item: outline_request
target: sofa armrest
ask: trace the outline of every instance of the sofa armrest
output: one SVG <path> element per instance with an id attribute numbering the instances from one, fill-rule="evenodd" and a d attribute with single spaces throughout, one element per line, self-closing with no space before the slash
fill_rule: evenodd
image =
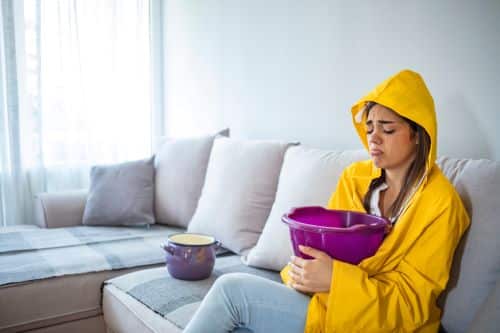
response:
<path id="1" fill-rule="evenodd" d="M 34 218 L 37 225 L 43 228 L 54 228 L 81 225 L 85 206 L 87 198 L 87 190 L 80 190 L 78 191 L 68 191 L 52 193 L 41 193 L 35 196 Z"/>

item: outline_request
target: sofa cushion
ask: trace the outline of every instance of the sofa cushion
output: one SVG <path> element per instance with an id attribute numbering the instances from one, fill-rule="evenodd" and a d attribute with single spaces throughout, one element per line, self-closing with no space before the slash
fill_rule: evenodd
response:
<path id="1" fill-rule="evenodd" d="M 154 213 L 154 171 L 153 158 L 145 160 L 127 162 L 113 165 L 93 166 L 90 173 L 90 186 L 86 204 L 84 209 L 83 220 L 83 225 L 138 225 L 153 224 L 155 220 Z"/>
<path id="2" fill-rule="evenodd" d="M 123 291 L 109 284 L 103 288 L 103 305 L 104 320 L 109 333 L 120 332 L 149 333 L 167 332 L 170 333 L 181 333 L 182 329 L 176 326 L 166 319 Z"/>
<path id="3" fill-rule="evenodd" d="M 497 220 L 500 215 L 500 206 L 498 200 L 500 196 L 500 162 L 485 160 L 462 160 L 443 157 L 437 161 L 440 167 L 456 188 L 462 199 L 471 219 L 471 224 L 456 251 L 446 292 L 441 296 L 440 303 L 445 306 L 441 324 L 450 332 L 465 332 L 470 325 L 476 313 L 494 287 L 500 273 L 500 237 L 500 225 Z"/>
<path id="4" fill-rule="evenodd" d="M 203 233 L 215 236 L 227 249 L 240 254 L 245 252 L 255 245 L 270 211 L 275 195 L 284 154 L 289 144 L 279 142 L 240 140 L 221 138 L 214 143 L 208 166 L 207 175 L 198 206 L 188 228 L 189 232 Z"/>
<path id="5" fill-rule="evenodd" d="M 98 318 L 102 312 L 101 305 L 101 287 L 104 280 L 145 268 L 158 267 L 153 265 L 121 270 L 93 272 L 83 274 L 69 275 L 34 281 L 0 286 L 0 332 L 23 332 L 30 330 L 59 324 L 91 317 Z M 72 332 L 69 330 L 53 330 L 47 329 L 47 332 Z M 101 330 L 93 330 L 88 332 L 102 332 L 105 328 Z"/>
<path id="6" fill-rule="evenodd" d="M 118 331 L 134 331 L 130 329 L 138 326 L 155 327 L 159 328 L 158 332 L 176 332 L 167 328 L 173 326 L 180 330 L 184 328 L 217 278 L 225 274 L 237 272 L 257 275 L 280 283 L 280 277 L 278 273 L 249 267 L 242 263 L 239 256 L 233 255 L 229 255 L 221 257 L 217 257 L 213 273 L 209 278 L 197 281 L 187 281 L 175 279 L 165 273 L 165 269 L 149 269 L 118 277 L 105 282 L 104 294 L 105 318 L 111 327 L 116 327 Z M 123 320 L 129 312 L 136 310 L 141 319 L 134 321 L 129 321 L 129 328 L 125 329 L 123 325 Z M 163 320 L 144 311 L 144 306 L 165 318 Z M 143 306 L 139 306 L 132 299 L 139 301 Z M 149 322 L 142 323 L 145 319 Z"/>
<path id="7" fill-rule="evenodd" d="M 468 328 L 467 332 L 472 333 L 480 332 L 483 333 L 494 333 L 498 332 L 500 325 L 500 278 L 497 282 L 495 287 L 486 300 L 482 305 L 476 315 L 470 327 Z"/>
<path id="8" fill-rule="evenodd" d="M 101 285 L 104 280 L 139 269 L 162 266 L 164 268 L 165 257 L 160 245 L 170 234 L 179 232 L 183 229 L 156 225 L 145 227 L 96 227 L 82 226 L 67 228 L 43 229 L 36 227 L 18 227 L 0 228 L 0 296 L 0 332 L 18 332 L 47 327 L 47 332 L 65 332 L 74 325 L 58 325 L 70 321 L 79 320 L 84 327 L 83 319 L 100 316 Z"/>
<path id="9" fill-rule="evenodd" d="M 182 227 L 187 227 L 196 209 L 204 182 L 208 162 L 214 139 L 218 136 L 229 136 L 229 130 L 227 129 L 216 134 L 190 138 L 166 140 L 155 155 L 155 207 L 156 223 L 165 224 Z"/>
<path id="10" fill-rule="evenodd" d="M 14 230 L 0 233 L 0 286 L 67 275 L 127 268 L 161 263 L 165 262 L 165 254 L 160 245 L 171 234 L 180 232 L 184 229 L 157 225 L 146 227 L 97 227 L 83 226 L 67 228 L 46 229 Z"/>
<path id="11" fill-rule="evenodd" d="M 326 206 L 329 199 L 336 186 L 339 177 L 344 168 L 355 161 L 367 158 L 367 154 L 365 150 L 346 151 L 342 152 L 317 149 L 301 146 L 292 147 L 286 152 L 280 177 L 275 201 L 262 233 L 256 245 L 248 254 L 244 260 L 246 264 L 253 266 L 275 270 L 281 270 L 289 260 L 292 253 L 290 238 L 288 228 L 281 220 L 282 215 L 287 212 L 293 207 L 313 205 Z"/>

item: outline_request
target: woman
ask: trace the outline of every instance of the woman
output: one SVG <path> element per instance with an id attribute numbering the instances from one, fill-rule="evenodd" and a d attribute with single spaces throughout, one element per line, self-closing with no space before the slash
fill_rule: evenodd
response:
<path id="1" fill-rule="evenodd" d="M 368 212 L 386 217 L 392 224 L 392 229 L 375 255 L 355 265 L 334 260 L 320 250 L 304 247 L 300 250 L 314 258 L 309 260 L 293 257 L 290 263 L 281 273 L 283 281 L 291 288 L 260 278 L 243 274 L 231 274 L 218 279 L 188 326 L 185 332 L 224 332 L 239 331 L 270 332 L 437 332 L 440 324 L 440 310 L 436 304 L 437 297 L 445 289 L 455 248 L 470 222 L 459 196 L 436 164 L 436 122 L 433 99 L 420 75 L 405 69 L 386 80 L 352 107 L 353 122 L 363 144 L 370 154 L 371 160 L 354 163 L 344 171 L 328 204 L 328 208 Z"/>

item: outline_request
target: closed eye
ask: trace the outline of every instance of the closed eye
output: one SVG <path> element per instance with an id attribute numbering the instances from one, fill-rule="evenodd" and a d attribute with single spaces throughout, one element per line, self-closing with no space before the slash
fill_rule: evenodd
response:
<path id="1" fill-rule="evenodd" d="M 377 121 L 377 126 L 382 130 L 384 134 L 393 134 L 395 131 L 395 129 L 386 129 L 385 126 L 394 126 L 395 122 L 394 121 L 384 120 L 381 120 Z M 368 120 L 366 123 L 366 133 L 368 134 L 372 134 L 375 126 L 373 120 Z"/>
<path id="2" fill-rule="evenodd" d="M 388 134 L 392 134 L 396 131 L 394 129 L 390 130 L 384 130 L 383 128 L 383 133 Z M 366 131 L 367 134 L 372 134 L 373 132 L 373 128 L 368 128 Z"/>

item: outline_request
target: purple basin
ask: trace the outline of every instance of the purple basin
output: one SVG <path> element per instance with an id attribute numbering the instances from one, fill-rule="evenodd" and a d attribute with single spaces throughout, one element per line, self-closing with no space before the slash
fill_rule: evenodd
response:
<path id="1" fill-rule="evenodd" d="M 184 280 L 199 280 L 207 278 L 211 275 L 215 263 L 216 251 L 222 244 L 211 236 L 201 234 L 187 233 L 177 233 L 169 236 L 166 243 L 161 245 L 166 253 L 166 263 L 168 271 L 172 277 Z"/>
<path id="2" fill-rule="evenodd" d="M 300 252 L 298 246 L 303 245 L 314 248 L 325 252 L 335 259 L 357 265 L 362 260 L 375 254 L 382 242 L 389 225 L 388 221 L 384 218 L 373 215 L 357 212 L 337 210 L 330 210 L 317 206 L 293 208 L 288 214 L 283 215 L 282 220 L 289 228 L 294 254 L 306 259 L 312 258 Z"/>

